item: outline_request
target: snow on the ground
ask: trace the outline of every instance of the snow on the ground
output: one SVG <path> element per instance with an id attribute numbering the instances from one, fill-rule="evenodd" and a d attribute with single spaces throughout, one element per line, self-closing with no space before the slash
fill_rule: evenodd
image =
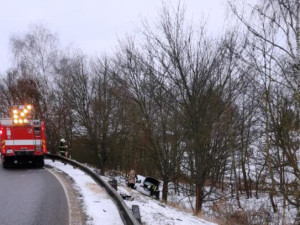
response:
<path id="1" fill-rule="evenodd" d="M 75 182 L 77 187 L 76 187 L 82 195 L 84 204 L 85 212 L 87 214 L 88 218 L 87 224 L 96 224 L 119 225 L 123 224 L 121 219 L 117 208 L 114 203 L 110 197 L 106 192 L 105 189 L 100 187 L 94 180 L 79 169 L 75 169 L 71 166 L 67 164 L 65 165 L 59 161 L 52 162 L 51 160 L 45 160 L 46 165 L 49 165 L 62 171 L 69 175 Z"/>
<path id="2" fill-rule="evenodd" d="M 123 224 L 116 208 L 113 204 L 115 204 L 109 198 L 102 188 L 98 187 L 100 191 L 95 191 L 97 187 L 96 183 L 88 176 L 83 172 L 78 169 L 74 169 L 71 165 L 65 165 L 59 161 L 52 162 L 51 160 L 46 160 L 46 164 L 56 168 L 68 174 L 76 183 L 83 196 L 83 200 L 86 208 L 86 214 L 92 219 L 91 224 L 105 224 L 109 225 L 114 224 Z M 148 196 L 146 196 L 135 190 L 133 190 L 127 187 L 124 182 L 118 180 L 118 192 L 129 195 L 133 198 L 130 200 L 124 200 L 130 210 L 133 205 L 139 205 L 141 217 L 143 225 L 150 225 L 154 224 L 161 225 L 216 225 L 194 216 L 192 214 L 184 212 L 166 205 L 159 201 L 155 200 Z M 104 180 L 108 181 L 109 178 L 101 176 Z"/>
<path id="3" fill-rule="evenodd" d="M 158 201 L 151 198 L 152 197 L 145 196 L 141 194 L 135 190 L 131 190 L 127 188 L 118 186 L 120 194 L 125 191 L 131 195 L 133 199 L 132 201 L 128 200 L 125 201 L 130 209 L 134 205 L 139 205 L 141 215 L 143 224 L 148 225 L 156 224 L 167 225 L 187 225 L 191 224 L 200 225 L 211 225 L 214 223 L 210 223 L 192 215 L 181 211 L 175 208 L 172 208 Z"/>
<path id="4" fill-rule="evenodd" d="M 141 194 L 141 188 L 139 188 L 139 184 L 136 185 L 138 189 L 134 190 L 126 186 L 126 184 L 122 178 L 118 177 L 118 192 L 121 194 L 131 195 L 132 200 L 125 200 L 125 201 L 129 208 L 132 208 L 132 205 L 138 205 L 140 209 L 141 219 L 143 224 L 148 225 L 156 224 L 161 225 L 216 225 L 216 224 L 201 219 L 189 213 L 181 211 L 180 210 L 169 206 L 163 203 L 148 196 Z M 138 175 L 138 179 L 142 182 L 145 177 Z"/>

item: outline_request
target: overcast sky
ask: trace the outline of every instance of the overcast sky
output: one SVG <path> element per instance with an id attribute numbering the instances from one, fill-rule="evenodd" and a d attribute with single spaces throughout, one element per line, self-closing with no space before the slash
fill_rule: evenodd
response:
<path id="1" fill-rule="evenodd" d="M 117 40 L 122 38 L 126 34 L 134 33 L 137 27 L 141 26 L 141 19 L 147 19 L 150 23 L 157 17 L 158 11 L 161 7 L 161 0 L 0 0 L 1 4 L 0 11 L 0 74 L 8 69 L 11 63 L 11 56 L 9 46 L 9 37 L 13 34 L 21 34 L 27 32 L 32 24 L 45 24 L 52 32 L 57 33 L 62 47 L 66 47 L 70 45 L 81 49 L 86 53 L 91 55 L 104 53 L 112 50 L 116 45 Z M 186 5 L 187 17 L 192 18 L 195 23 L 202 18 L 208 18 L 208 28 L 211 33 L 216 34 L 223 29 L 226 11 L 225 4 L 227 0 L 180 0 Z M 167 2 L 176 5 L 177 0 L 169 0 Z"/>

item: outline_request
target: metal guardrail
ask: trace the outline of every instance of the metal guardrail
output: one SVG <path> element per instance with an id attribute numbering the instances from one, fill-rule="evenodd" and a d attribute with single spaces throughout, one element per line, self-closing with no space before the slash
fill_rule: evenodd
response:
<path id="1" fill-rule="evenodd" d="M 134 216 L 132 212 L 127 206 L 124 202 L 122 198 L 116 190 L 114 189 L 96 173 L 92 170 L 86 166 L 74 160 L 57 155 L 52 154 L 48 153 L 45 157 L 54 160 L 59 160 L 67 163 L 72 165 L 72 166 L 80 168 L 81 170 L 85 172 L 94 179 L 96 183 L 97 183 L 104 188 L 111 197 L 117 207 L 120 214 L 121 218 L 125 225 L 140 225 L 140 224 Z"/>

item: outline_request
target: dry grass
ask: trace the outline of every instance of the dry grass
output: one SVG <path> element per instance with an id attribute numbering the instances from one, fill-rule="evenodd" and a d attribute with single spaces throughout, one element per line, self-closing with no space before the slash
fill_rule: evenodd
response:
<path id="1" fill-rule="evenodd" d="M 199 213 L 194 216 L 196 216 L 201 219 L 205 220 L 209 222 L 215 223 L 219 225 L 224 225 L 224 222 L 218 218 L 210 216 L 208 216 L 204 214 L 201 212 L 199 212 Z"/>
<path id="2" fill-rule="evenodd" d="M 209 222 L 215 223 L 220 225 L 225 224 L 221 220 L 215 217 L 208 216 L 204 214 L 201 212 L 195 215 L 195 216 L 201 219 L 205 220 Z M 193 210 L 190 208 L 185 207 L 179 203 L 170 202 L 169 201 L 166 205 L 184 212 L 193 214 Z"/>
<path id="3" fill-rule="evenodd" d="M 231 205 L 231 203 L 223 199 L 223 200 L 216 202 L 213 207 L 213 212 L 215 216 L 219 220 L 218 224 L 223 225 L 264 225 L 269 224 L 270 216 L 268 209 L 262 208 L 258 210 L 250 210 L 238 209 L 238 210 Z"/>
<path id="4" fill-rule="evenodd" d="M 189 208 L 187 208 L 182 205 L 178 203 L 173 202 L 169 202 L 165 204 L 171 207 L 179 210 L 182 211 L 189 213 L 193 213 L 193 210 Z"/>

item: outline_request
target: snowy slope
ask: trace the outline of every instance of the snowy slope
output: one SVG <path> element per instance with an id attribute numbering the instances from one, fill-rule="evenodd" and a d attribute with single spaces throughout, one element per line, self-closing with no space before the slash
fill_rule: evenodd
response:
<path id="1" fill-rule="evenodd" d="M 122 187 L 118 187 L 120 193 L 126 191 L 131 195 L 133 199 L 132 201 L 128 200 L 125 201 L 130 209 L 134 205 L 139 205 L 141 215 L 143 224 L 152 225 L 152 224 L 173 225 L 188 225 L 192 224 L 203 225 L 212 225 L 212 223 L 202 220 L 190 214 L 186 213 L 174 208 L 172 208 L 162 203 L 147 196 L 143 195 L 138 192 L 134 190 L 130 190 L 126 188 Z"/>
<path id="2" fill-rule="evenodd" d="M 56 168 L 68 174 L 76 183 L 77 187 L 82 194 L 84 203 L 86 210 L 86 214 L 93 219 L 89 221 L 89 224 L 108 224 L 106 225 L 115 224 L 122 224 L 120 217 L 112 201 L 101 187 L 97 187 L 96 183 L 84 173 L 78 169 L 74 169 L 72 166 L 66 165 L 58 161 L 53 162 L 50 160 L 46 160 L 46 164 Z M 156 224 L 159 225 L 189 225 L 193 224 L 198 225 L 214 225 L 212 223 L 202 220 L 194 216 L 163 204 L 159 201 L 153 199 L 127 187 L 120 182 L 118 182 L 118 192 L 132 196 L 132 200 L 125 200 L 125 202 L 131 210 L 133 204 L 139 206 L 143 224 L 148 225 Z M 108 177 L 101 177 L 108 182 Z"/>

